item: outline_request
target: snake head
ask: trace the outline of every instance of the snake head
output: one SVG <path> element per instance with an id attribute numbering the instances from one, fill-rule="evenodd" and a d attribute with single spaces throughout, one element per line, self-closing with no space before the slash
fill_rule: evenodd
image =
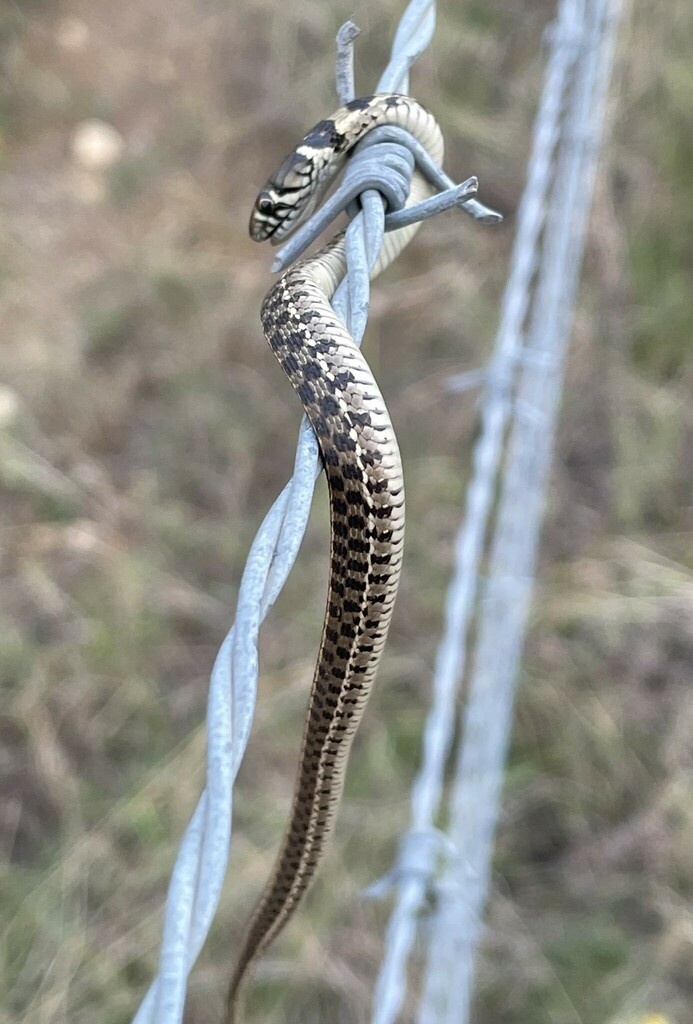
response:
<path id="1" fill-rule="evenodd" d="M 249 231 L 252 238 L 257 241 L 269 240 L 276 245 L 290 234 L 312 213 L 323 194 L 331 177 L 330 163 L 335 154 L 330 149 L 309 146 L 303 142 L 287 157 L 274 175 L 268 180 L 256 199 L 250 218 Z"/>

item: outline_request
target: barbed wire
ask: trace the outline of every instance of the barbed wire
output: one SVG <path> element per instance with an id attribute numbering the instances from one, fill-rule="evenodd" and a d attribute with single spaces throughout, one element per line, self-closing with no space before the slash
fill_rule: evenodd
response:
<path id="1" fill-rule="evenodd" d="M 172 873 L 165 908 L 158 973 L 134 1018 L 134 1024 L 178 1024 L 182 1020 L 188 975 L 203 945 L 215 913 L 226 874 L 232 823 L 233 784 L 248 741 L 257 692 L 259 627 L 282 588 L 298 552 L 306 528 L 315 484 L 321 468 L 315 436 L 304 418 L 300 428 L 293 476 L 268 512 L 252 544 L 241 581 L 235 622 L 222 644 L 211 673 L 207 718 L 207 782 L 181 844 Z M 347 230 L 347 274 L 331 303 L 346 324 L 357 345 L 361 343 L 369 307 L 369 271 L 376 261 L 387 230 L 403 226 L 407 218 L 424 219 L 456 204 L 474 218 L 491 223 L 501 217 L 474 198 L 476 178 L 456 186 L 408 135 L 395 128 L 371 134 L 350 161 L 342 185 L 334 197 L 332 216 L 347 206 L 353 217 Z M 379 82 L 378 91 L 407 92 L 410 66 L 429 44 L 435 25 L 434 0 L 412 0 L 403 14 L 393 42 L 390 61 Z M 338 36 L 337 88 L 341 101 L 353 98 L 353 43 L 359 30 L 349 22 Z M 402 209 L 415 163 L 441 192 L 414 208 Z M 313 219 L 277 255 L 273 269 L 287 265 L 326 225 Z M 356 214 L 352 205 L 357 195 L 360 211 Z M 384 194 L 391 212 L 385 215 Z"/>

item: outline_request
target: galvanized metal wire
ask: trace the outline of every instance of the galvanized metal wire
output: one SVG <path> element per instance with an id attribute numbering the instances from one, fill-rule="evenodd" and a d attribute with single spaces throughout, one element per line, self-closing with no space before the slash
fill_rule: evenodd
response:
<path id="1" fill-rule="evenodd" d="M 492 843 L 500 806 L 503 769 L 507 753 L 516 685 L 534 583 L 536 561 L 572 317 L 601 138 L 621 0 L 562 0 L 549 40 L 551 55 L 544 94 L 550 106 L 555 74 L 563 97 L 546 192 L 532 195 L 529 183 L 523 201 L 529 206 L 542 204 L 545 211 L 543 232 L 527 252 L 521 252 L 519 238 L 514 257 L 537 268 L 527 302 L 512 272 L 506 294 L 506 307 L 526 307 L 524 344 L 520 353 L 518 378 L 487 575 L 480 598 L 477 636 L 467 704 L 461 723 L 463 734 L 450 801 L 451 854 L 438 881 L 442 894 L 431 928 L 419 1018 L 421 1024 L 468 1024 L 473 987 L 475 953 L 491 874 Z M 541 153 L 543 137 L 555 135 L 553 116 L 548 121 L 545 106 L 536 121 L 536 147 Z M 446 631 L 442 649 L 459 647 L 458 637 Z"/>

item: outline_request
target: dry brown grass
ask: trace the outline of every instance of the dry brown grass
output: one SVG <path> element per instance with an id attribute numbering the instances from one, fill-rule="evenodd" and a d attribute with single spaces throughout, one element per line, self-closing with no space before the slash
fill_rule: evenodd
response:
<path id="1" fill-rule="evenodd" d="M 130 0 L 120 3 L 37 0 L 0 6 L 0 43 L 6 74 L 0 92 L 0 301 L 4 324 L 0 451 L 3 586 L 0 595 L 1 890 L 4 930 L 0 999 L 9 1023 L 129 1021 L 154 969 L 165 886 L 175 851 L 202 784 L 206 687 L 214 654 L 230 620 L 244 556 L 262 514 L 289 474 L 299 410 L 258 331 L 258 308 L 268 281 L 269 253 L 248 241 L 245 222 L 258 184 L 305 128 L 333 107 L 332 37 L 347 15 L 363 26 L 356 69 L 365 92 L 382 66 L 401 3 L 353 4 Z M 635 9 L 624 31 L 614 96 L 615 116 L 595 207 L 548 514 L 534 624 L 525 664 L 477 1001 L 479 1024 L 634 1024 L 649 1010 L 686 1024 L 693 999 L 691 734 L 692 590 L 691 241 L 693 230 L 691 11 L 685 0 L 674 0 L 662 10 Z M 387 908 L 361 901 L 361 888 L 389 866 L 404 822 L 476 417 L 473 398 L 449 397 L 441 387 L 447 373 L 481 364 L 495 326 L 541 70 L 539 38 L 554 4 L 494 0 L 445 6 L 435 44 L 416 72 L 414 90 L 439 116 L 448 140 L 447 167 L 456 178 L 478 173 L 486 200 L 510 214 L 501 230 L 484 230 L 453 216 L 427 227 L 378 287 L 366 346 L 397 425 L 407 474 L 409 525 L 406 571 L 387 657 L 351 769 L 338 839 L 307 906 L 258 971 L 250 1009 L 256 1020 L 365 1022 Z M 231 875 L 213 933 L 192 978 L 186 1022 L 218 1019 L 236 935 L 268 871 L 287 812 L 302 713 L 321 618 L 327 527 L 320 506 L 293 576 L 263 633 L 261 690 L 256 727 L 239 786 Z M 114 125 L 124 140 L 123 157 L 105 174 L 76 167 L 70 143 L 76 125 L 94 116 Z"/>

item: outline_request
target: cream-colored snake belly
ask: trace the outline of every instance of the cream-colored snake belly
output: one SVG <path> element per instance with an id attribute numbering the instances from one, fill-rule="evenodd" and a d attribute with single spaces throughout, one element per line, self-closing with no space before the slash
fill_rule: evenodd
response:
<path id="1" fill-rule="evenodd" d="M 228 994 L 227 1024 L 234 1022 L 238 990 L 251 962 L 280 931 L 300 901 L 314 875 L 332 827 L 343 786 L 348 753 L 371 689 L 388 630 L 400 573 L 404 525 L 404 492 L 399 450 L 388 412 L 368 364 L 329 302 L 345 271 L 344 240 L 340 233 L 322 251 L 285 272 L 266 296 L 261 311 L 264 334 L 302 403 L 317 438 L 328 482 L 331 522 L 331 561 L 326 612 L 304 733 L 291 816 L 275 867 L 246 930 Z M 319 195 L 341 167 L 350 149 L 370 130 L 385 123 L 400 126 L 414 135 L 439 164 L 443 157 L 442 135 L 432 116 L 410 97 L 386 94 L 357 99 L 313 128 L 259 194 L 251 219 L 251 235 L 258 240 L 283 238 L 312 210 Z M 391 261 L 416 230 L 416 224 L 388 234 L 373 276 Z M 430 194 L 430 186 L 415 172 L 407 206 Z"/>

